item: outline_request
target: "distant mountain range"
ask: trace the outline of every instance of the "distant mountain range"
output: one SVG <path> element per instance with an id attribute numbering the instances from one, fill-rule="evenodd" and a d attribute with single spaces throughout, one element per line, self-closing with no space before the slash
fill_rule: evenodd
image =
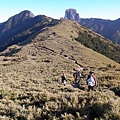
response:
<path id="1" fill-rule="evenodd" d="M 10 46 L 14 44 L 20 45 L 23 42 L 29 39 L 31 40 L 34 39 L 34 36 L 50 27 L 54 26 L 59 24 L 62 20 L 53 19 L 53 18 L 42 15 L 35 16 L 31 11 L 25 10 L 14 16 L 13 16 L 10 18 L 5 22 L 0 24 L 0 52 L 4 51 L 6 49 Z M 78 13 L 76 13 L 76 10 L 72 9 L 66 11 L 64 19 L 69 19 L 74 21 L 78 23 L 81 27 L 81 32 L 79 29 L 78 32 L 78 36 L 77 37 L 71 36 L 73 40 L 75 40 L 99 53 L 100 53 L 119 63 L 120 63 L 120 55 L 119 57 L 120 51 L 120 45 L 112 43 L 111 41 L 93 32 L 89 29 L 87 29 L 87 28 L 83 31 L 82 32 L 83 26 L 79 24 L 82 24 L 87 25 L 88 22 L 85 22 L 86 19 L 82 19 L 80 18 Z M 40 39 L 41 42 L 44 38 L 45 39 L 43 35 Z M 94 25 L 96 26 L 101 25 L 98 21 L 98 25 Z M 103 27 L 101 30 L 107 29 Z M 7 53 L 7 54 L 3 54 L 5 55 L 12 55 Z M 102 22 L 104 21 L 105 23 L 105 20 L 101 20 Z M 55 31 L 53 34 L 56 35 Z M 64 31 L 64 28 L 63 30 L 60 31 Z M 106 35 L 108 34 L 103 33 Z M 95 21 L 94 18 L 93 21 Z M 72 30 L 72 25 L 71 28 Z M 78 26 L 73 26 L 76 27 Z M 98 30 L 97 28 L 96 30 Z M 114 30 L 113 28 L 112 30 Z"/>
<path id="2" fill-rule="evenodd" d="M 115 43 L 120 44 L 120 18 L 116 20 L 108 20 L 93 18 L 88 19 L 80 18 L 79 13 L 76 13 L 78 12 L 74 9 L 67 9 L 65 12 L 64 20 L 65 19 L 73 20 L 77 22 L 81 25 L 99 34 L 100 34 L 106 38 L 114 42 Z"/>
<path id="3" fill-rule="evenodd" d="M 54 20 L 53 22 L 53 18 L 52 18 L 42 15 L 35 16 L 31 11 L 25 10 L 14 16 L 13 16 L 10 18 L 5 22 L 0 24 L 0 51 L 6 50 L 5 49 L 9 46 L 15 44 L 17 44 L 27 39 L 27 38 L 43 28 L 47 26 L 51 26 L 56 24 L 58 20 Z"/>

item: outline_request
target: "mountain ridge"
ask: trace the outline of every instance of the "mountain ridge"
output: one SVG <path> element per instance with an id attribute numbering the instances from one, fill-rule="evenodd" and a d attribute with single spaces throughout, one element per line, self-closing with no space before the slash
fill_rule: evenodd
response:
<path id="1" fill-rule="evenodd" d="M 75 22 L 74 22 L 67 20 L 62 20 L 64 21 L 59 21 L 59 24 L 56 25 L 49 28 L 49 27 L 44 28 L 37 32 L 37 34 L 33 34 L 32 38 L 31 36 L 27 39 L 19 44 L 19 45 L 24 47 L 25 44 L 25 47 L 28 43 L 29 45 L 29 42 L 35 41 L 36 44 L 36 41 L 39 45 L 39 42 L 43 42 L 41 43 L 43 44 L 47 43 L 45 42 L 51 40 L 49 44 L 51 48 L 50 48 L 48 48 L 48 50 L 55 51 L 57 52 L 54 52 L 60 54 L 62 49 L 60 49 L 58 45 L 54 45 L 57 46 L 55 50 L 53 49 L 51 49 L 55 47 L 51 44 L 52 39 L 59 38 L 60 40 L 60 37 L 66 41 L 66 40 L 70 40 L 71 43 L 71 40 L 77 44 L 82 44 L 80 43 L 79 43 L 74 39 L 79 37 L 79 33 L 81 32 L 85 33 L 83 32 L 87 32 L 85 31 L 88 29 L 84 28 Z M 99 36 L 99 34 L 95 33 L 93 33 L 93 37 Z M 1 54 L 1 55 L 5 55 L 4 51 L 5 52 L 4 50 Z M 21 53 L 21 55 L 24 54 L 24 53 Z M 22 51 L 26 51 L 28 50 L 24 50 Z M 104 39 L 104 38 L 105 37 L 101 38 Z M 30 53 L 25 53 L 27 54 L 28 54 Z M 44 45 L 42 46 L 44 47 Z M 63 43 L 64 45 L 64 42 Z M 45 47 L 46 48 L 48 47 Z M 9 49 L 8 50 L 9 52 Z M 30 50 L 31 52 L 31 49 Z"/>
<path id="2" fill-rule="evenodd" d="M 120 37 L 119 33 L 120 31 L 119 32 L 120 27 L 119 29 L 120 20 L 119 18 L 115 20 L 108 20 L 100 18 L 85 18 L 87 19 L 81 18 L 79 17 L 79 21 L 74 17 L 73 13 L 78 15 L 79 16 L 79 12 L 78 14 L 77 11 L 74 9 L 70 9 L 72 8 L 68 9 L 65 11 L 65 15 L 64 19 L 66 19 L 73 20 L 77 22 L 83 26 L 99 34 L 100 34 L 106 38 L 114 42 L 115 43 L 120 44 Z M 71 16 L 73 17 L 68 17 Z"/>
<path id="3" fill-rule="evenodd" d="M 22 22 L 27 19 L 35 17 L 35 16 L 32 12 L 28 10 L 23 10 L 25 11 L 22 11 L 19 13 L 11 17 L 5 22 L 4 23 L 4 27 L 2 31 L 1 32 L 0 37 L 1 35 L 1 34 L 5 32 L 5 31 L 9 29 L 13 26 L 20 22 Z"/>
<path id="4" fill-rule="evenodd" d="M 11 26 L 11 22 L 10 23 L 10 28 L 8 28 L 8 30 L 3 33 L 2 32 L 4 29 L 4 27 L 2 31 L 1 29 L 0 42 L 1 42 L 0 45 L 0 51 L 2 51 L 6 49 L 7 47 L 13 44 L 16 44 L 22 41 L 23 41 L 32 34 L 43 27 L 46 27 L 44 26 L 55 24 L 52 22 L 52 18 L 48 17 L 44 15 L 42 15 L 34 16 L 31 12 L 26 10 L 26 11 L 21 12 L 18 14 L 10 18 L 11 21 L 13 20 L 13 21 L 16 20 L 17 24 L 16 22 L 13 26 Z M 9 22 L 9 18 L 8 21 L 7 20 L 6 24 L 7 26 Z M 19 19 L 18 22 L 16 19 Z M 20 20 L 19 18 L 20 15 Z M 58 20 L 53 20 L 56 21 Z M 22 19 L 24 20 L 21 20 Z M 1 25 L 2 27 L 2 24 Z"/>
<path id="5" fill-rule="evenodd" d="M 20 19 L 22 18 L 24 20 L 20 22 L 20 20 L 18 22 L 16 26 L 16 24 L 10 29 L 5 32 L 3 36 L 0 36 L 1 45 L 0 46 L 0 50 L 1 52 L 7 48 L 8 47 L 14 44 L 19 44 L 35 34 L 36 34 L 44 28 L 52 26 L 59 24 L 60 23 L 58 22 L 63 20 L 58 20 L 48 17 L 44 15 L 42 15 L 34 16 L 30 11 L 24 11 L 20 13 L 19 12 L 18 16 L 16 15 L 11 18 L 13 18 L 13 22 L 16 18 L 18 19 L 20 15 Z M 99 46 L 99 52 L 98 50 L 96 51 L 107 56 L 108 57 L 118 62 L 120 62 L 119 55 L 119 45 L 113 45 L 110 41 L 106 39 L 108 42 L 108 43 L 110 47 L 107 47 L 107 45 L 104 49 L 101 47 L 103 46 L 100 47 L 99 44 L 104 44 L 105 40 L 102 40 L 102 43 L 101 42 L 100 40 L 101 38 L 104 39 L 102 36 L 97 36 L 96 38 L 92 37 L 91 36 L 91 32 L 94 37 L 94 35 L 96 36 L 98 34 L 94 33 L 93 35 L 92 31 L 90 31 L 86 29 L 87 30 L 83 32 L 79 31 L 79 36 L 80 34 L 83 38 L 78 37 L 81 39 L 87 39 L 86 43 L 88 40 L 93 41 L 93 39 L 96 40 L 95 42 L 97 49 Z M 73 36 L 71 36 L 72 38 L 77 40 L 78 39 Z M 96 50 L 96 48 L 91 47 L 91 49 Z M 73 13 L 75 16 L 76 11 L 74 11 Z M 102 49 L 105 52 L 100 52 Z M 70 12 L 74 9 L 72 9 L 68 12 L 72 13 Z M 77 15 L 79 19 L 79 14 L 77 14 Z M 105 51 L 106 47 L 108 51 Z M 117 59 L 115 59 L 116 57 L 114 56 L 117 56 Z M 81 41 L 79 40 L 78 40 L 79 42 Z M 88 44 L 87 47 L 89 46 Z M 114 50 L 114 55 L 113 53 Z M 110 55 L 113 54 L 112 56 Z M 32 14 L 32 16 L 30 15 Z M 61 31 L 63 31 L 62 29 Z"/>
<path id="6" fill-rule="evenodd" d="M 110 21 L 112 20 L 95 19 L 96 18 L 92 19 L 81 19 L 81 23 L 80 24 L 87 28 L 92 30 L 93 31 L 98 33 L 107 38 L 115 43 L 120 44 L 119 28 L 120 20 L 120 19 L 114 20 Z"/>

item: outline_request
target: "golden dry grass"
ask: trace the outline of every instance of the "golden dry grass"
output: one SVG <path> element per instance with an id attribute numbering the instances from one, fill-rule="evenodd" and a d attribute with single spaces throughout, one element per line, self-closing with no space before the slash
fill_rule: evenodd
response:
<path id="1" fill-rule="evenodd" d="M 15 50 L 19 49 L 21 50 L 10 56 L 0 56 L 0 105 L 0 120 L 13 120 L 17 119 L 20 120 L 47 119 L 51 120 L 68 119 L 74 120 L 76 118 L 82 120 L 84 120 L 94 114 L 95 117 L 99 119 L 100 118 L 105 120 L 112 119 L 117 120 L 120 116 L 120 99 L 110 88 L 116 87 L 120 88 L 120 64 L 117 63 L 98 53 L 97 53 L 75 41 L 74 38 L 78 36 L 79 31 L 82 32 L 87 30 L 76 23 L 71 21 L 63 21 L 54 27 L 46 28 L 43 32 L 33 36 L 29 39 L 24 42 L 19 46 L 16 45 L 12 46 L 2 53 L 10 53 L 11 48 Z M 97 77 L 98 85 L 94 93 L 93 97 L 89 97 L 87 92 L 86 79 L 89 70 L 94 70 Z M 80 89 L 72 87 L 73 79 L 72 73 L 73 74 L 75 68 L 85 69 L 83 71 L 83 76 L 84 76 L 81 80 L 81 85 Z M 68 79 L 66 87 L 61 84 L 61 76 L 63 72 L 64 72 Z M 97 110 L 97 116 L 95 114 Z M 95 33 L 92 35 L 96 35 Z"/>

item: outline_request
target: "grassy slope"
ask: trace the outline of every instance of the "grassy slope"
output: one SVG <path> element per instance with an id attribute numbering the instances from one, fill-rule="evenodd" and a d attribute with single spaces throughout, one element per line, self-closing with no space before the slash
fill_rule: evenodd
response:
<path id="1" fill-rule="evenodd" d="M 119 63 L 120 63 L 120 57 L 119 59 L 120 49 L 120 45 L 112 43 L 110 40 L 106 39 L 100 35 L 99 34 L 95 34 L 93 37 L 93 32 L 91 35 L 91 30 L 87 30 L 79 33 L 79 37 L 75 39 L 77 40 L 77 41 L 89 48 L 93 49 L 93 50 L 102 54 L 115 61 Z"/>
<path id="2" fill-rule="evenodd" d="M 61 23 L 55 26 L 50 28 L 46 28 L 42 33 L 32 36 L 32 41 L 31 38 L 27 40 L 19 46 L 14 45 L 7 49 L 4 53 L 10 53 L 10 50 L 14 49 L 14 51 L 20 48 L 19 52 L 18 52 L 11 56 L 7 57 L 0 56 L 0 74 L 1 88 L 0 111 L 0 119 L 9 119 L 10 116 L 12 120 L 13 119 L 30 119 L 34 118 L 49 119 L 72 119 L 76 118 L 84 120 L 87 116 L 89 117 L 94 116 L 98 118 L 99 117 L 103 119 L 116 119 L 120 117 L 120 98 L 114 94 L 111 90 L 116 89 L 120 87 L 119 81 L 120 77 L 120 64 L 117 63 L 98 53 L 97 53 L 74 40 L 78 35 L 79 31 L 84 31 L 85 29 L 80 26 L 76 23 L 71 21 L 62 21 Z M 86 78 L 89 70 L 94 70 L 97 77 L 98 83 L 94 97 L 88 97 L 86 82 Z M 72 71 L 78 67 L 86 69 L 82 72 L 84 76 L 81 81 L 81 89 L 75 88 L 71 85 L 73 81 L 72 75 L 74 71 Z M 68 85 L 64 87 L 61 85 L 61 81 L 60 76 L 64 71 L 68 79 Z M 74 61 L 77 61 L 77 65 Z"/>

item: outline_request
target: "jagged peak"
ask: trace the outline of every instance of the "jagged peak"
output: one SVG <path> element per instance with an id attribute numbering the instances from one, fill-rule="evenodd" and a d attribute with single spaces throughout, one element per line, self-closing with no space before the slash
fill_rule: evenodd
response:
<path id="1" fill-rule="evenodd" d="M 24 20 L 26 19 L 35 17 L 35 16 L 32 12 L 28 10 L 23 10 L 25 11 L 22 11 L 19 13 L 9 18 L 8 21 L 14 18 L 18 19 L 22 19 L 21 18 Z"/>
<path id="2" fill-rule="evenodd" d="M 78 23 L 80 23 L 80 19 L 81 20 L 78 13 L 77 13 L 76 9 L 75 9 L 69 8 L 71 9 L 66 9 L 64 19 L 72 20 Z"/>
<path id="3" fill-rule="evenodd" d="M 67 11 L 65 12 L 69 11 L 73 11 L 76 12 L 76 9 L 70 8 L 65 10 Z"/>
<path id="4" fill-rule="evenodd" d="M 27 16 L 25 17 L 35 17 L 35 16 L 32 12 L 28 10 L 23 10 L 25 11 L 22 11 L 16 15 L 18 15 L 22 14 Z"/>
<path id="5" fill-rule="evenodd" d="M 21 22 L 22 22 L 27 19 L 29 19 L 35 17 L 35 16 L 32 12 L 28 10 L 23 10 L 25 11 L 22 11 L 19 13 L 11 17 L 7 20 L 3 30 L 2 33 L 9 29 L 13 26 L 20 23 Z"/>

